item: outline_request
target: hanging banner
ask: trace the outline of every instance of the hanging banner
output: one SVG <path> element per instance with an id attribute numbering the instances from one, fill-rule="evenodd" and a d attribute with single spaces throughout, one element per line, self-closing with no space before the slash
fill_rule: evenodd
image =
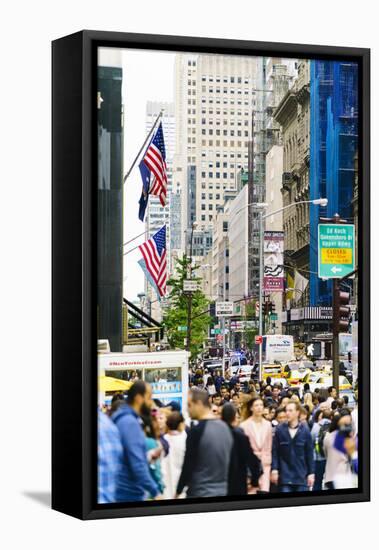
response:
<path id="1" fill-rule="evenodd" d="M 264 291 L 284 291 L 284 268 L 283 264 L 284 262 L 283 258 L 284 244 L 284 231 L 264 231 Z"/>

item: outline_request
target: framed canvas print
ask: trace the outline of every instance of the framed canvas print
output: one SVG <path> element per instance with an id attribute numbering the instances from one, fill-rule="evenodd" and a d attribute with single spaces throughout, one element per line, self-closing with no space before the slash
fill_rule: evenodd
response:
<path id="1" fill-rule="evenodd" d="M 369 49 L 84 31 L 53 41 L 53 455 L 53 509 L 84 519 L 366 501 L 370 493 L 370 436 L 369 125 Z"/>

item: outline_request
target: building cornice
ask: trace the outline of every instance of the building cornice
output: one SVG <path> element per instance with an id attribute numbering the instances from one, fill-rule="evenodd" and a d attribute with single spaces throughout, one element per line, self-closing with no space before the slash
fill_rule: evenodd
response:
<path id="1" fill-rule="evenodd" d="M 281 126 L 285 126 L 288 119 L 296 117 L 297 111 L 297 96 L 294 90 L 289 90 L 284 97 L 276 109 L 274 113 L 274 118 Z"/>

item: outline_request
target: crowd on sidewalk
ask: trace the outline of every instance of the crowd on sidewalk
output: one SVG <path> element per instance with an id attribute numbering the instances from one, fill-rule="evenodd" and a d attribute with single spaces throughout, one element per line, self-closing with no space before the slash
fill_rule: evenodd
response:
<path id="1" fill-rule="evenodd" d="M 188 396 L 188 414 L 185 419 L 176 401 L 167 406 L 152 398 L 151 386 L 142 380 L 136 380 L 125 395 L 116 394 L 108 411 L 99 410 L 98 431 L 98 503 L 141 501 L 145 500 L 253 495 L 274 492 L 282 493 L 329 490 L 356 487 L 358 474 L 358 430 L 357 407 L 349 408 L 346 399 L 338 398 L 335 387 L 312 393 L 305 384 L 301 396 L 270 379 L 257 383 L 252 379 L 241 385 L 237 377 L 198 370 L 190 373 L 190 388 Z"/>

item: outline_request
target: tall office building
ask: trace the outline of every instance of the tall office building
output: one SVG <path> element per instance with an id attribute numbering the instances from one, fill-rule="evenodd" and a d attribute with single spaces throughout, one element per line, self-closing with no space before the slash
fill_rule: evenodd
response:
<path id="1" fill-rule="evenodd" d="M 253 114 L 253 138 L 249 148 L 249 165 L 248 170 L 249 192 L 248 203 L 265 202 L 266 188 L 266 157 L 269 150 L 275 145 L 281 145 L 282 141 L 280 126 L 274 117 L 275 110 L 292 85 L 297 73 L 298 60 L 294 59 L 288 59 L 268 57 L 260 57 L 257 61 L 257 78 L 256 107 Z M 258 212 L 250 209 L 249 216 L 249 227 L 248 231 L 250 248 L 248 272 L 249 286 L 248 284 L 249 295 L 256 296 L 259 283 L 259 233 Z"/>
<path id="2" fill-rule="evenodd" d="M 283 196 L 281 192 L 282 186 L 283 162 L 283 146 L 279 145 L 273 145 L 266 155 L 266 185 L 265 192 L 267 207 L 266 212 L 268 216 L 265 225 L 265 231 L 278 232 L 283 231 L 283 212 L 273 213 L 279 211 L 283 206 Z M 266 333 L 270 332 L 280 334 L 282 333 L 282 319 L 286 320 L 282 314 L 284 295 L 281 291 L 274 292 L 269 295 L 269 301 L 274 304 L 277 319 L 266 326 Z"/>
<path id="3" fill-rule="evenodd" d="M 166 223 L 167 266 L 170 272 L 171 260 L 171 240 L 176 238 L 175 233 L 177 226 L 171 223 L 171 214 L 173 213 L 175 217 L 177 197 L 172 197 L 173 193 L 172 186 L 172 168 L 175 144 L 175 112 L 173 103 L 148 101 L 146 107 L 146 132 L 149 132 L 154 124 L 161 110 L 163 110 L 163 114 L 161 118 L 165 142 L 167 173 L 168 186 L 167 203 L 165 207 L 162 207 L 158 197 L 150 196 L 146 212 L 146 223 L 147 239 L 155 233 Z M 145 287 L 146 301 L 149 306 L 149 314 L 159 322 L 162 318 L 161 303 L 158 299 L 155 291 L 151 286 L 147 279 L 145 279 Z"/>
<path id="4" fill-rule="evenodd" d="M 199 230 L 212 230 L 215 220 L 218 207 L 223 205 L 225 190 L 236 188 L 237 173 L 243 168 L 248 169 L 248 145 L 252 138 L 252 113 L 255 107 L 255 95 L 257 58 L 217 55 L 177 54 L 175 64 L 175 115 L 177 124 L 176 147 L 173 170 L 173 186 L 182 192 L 182 249 L 189 238 L 192 221 L 197 221 Z"/>
<path id="5" fill-rule="evenodd" d="M 350 62 L 336 62 L 311 60 L 311 75 L 310 100 L 312 116 L 310 126 L 310 198 L 328 197 L 328 205 L 324 215 L 331 217 L 336 213 L 353 224 L 354 217 L 353 200 L 355 164 L 360 161 L 357 157 L 358 143 L 358 64 Z M 317 276 L 317 255 L 313 254 L 311 259 L 310 294 L 311 306 L 323 305 L 330 306 L 332 302 L 332 282 L 320 280 Z M 318 212 L 313 208 L 310 212 L 310 231 L 312 242 L 317 245 Z"/>
<path id="6" fill-rule="evenodd" d="M 229 223 L 228 227 L 229 237 L 229 295 L 231 300 L 237 303 L 244 297 L 249 295 L 248 288 L 248 258 L 249 254 L 248 239 L 248 185 L 245 185 L 230 205 L 229 212 Z"/>
<path id="7" fill-rule="evenodd" d="M 109 339 L 110 347 L 112 352 L 122 351 L 122 313 L 123 291 L 123 267 L 122 244 L 123 228 L 122 224 L 123 214 L 123 160 L 122 87 L 122 62 L 120 50 L 108 48 L 100 48 L 99 53 L 97 86 L 98 108 L 98 198 L 98 215 L 97 219 L 98 231 L 98 298 L 97 302 L 98 332 L 98 339 Z"/>

